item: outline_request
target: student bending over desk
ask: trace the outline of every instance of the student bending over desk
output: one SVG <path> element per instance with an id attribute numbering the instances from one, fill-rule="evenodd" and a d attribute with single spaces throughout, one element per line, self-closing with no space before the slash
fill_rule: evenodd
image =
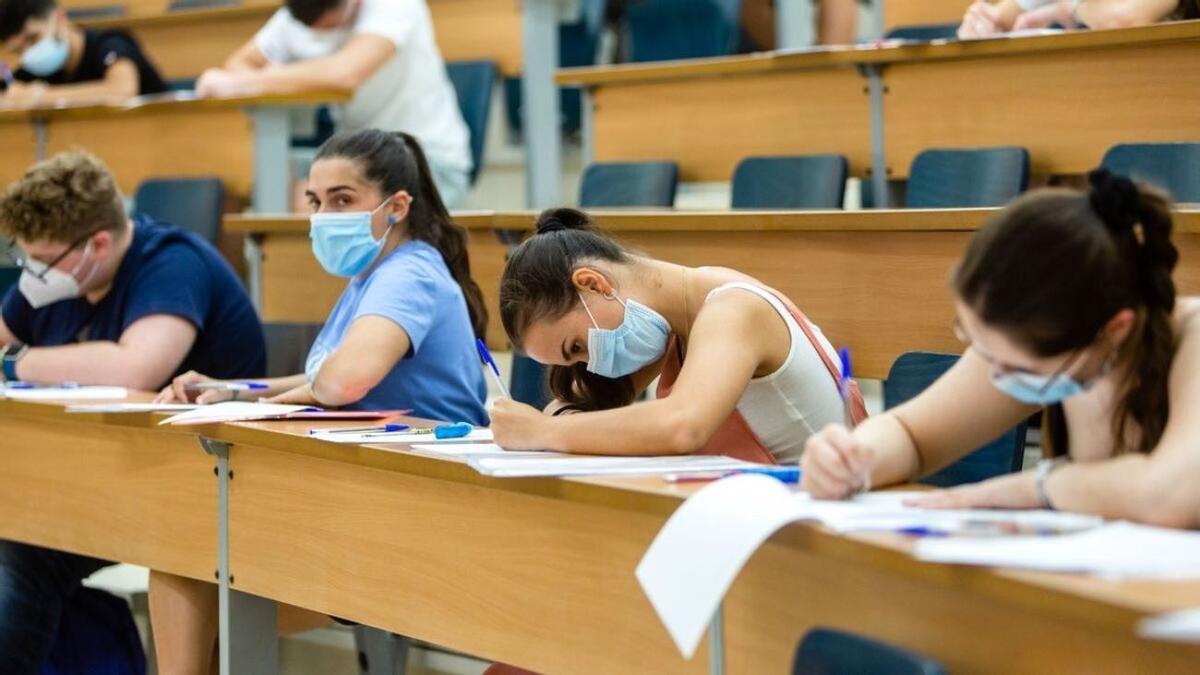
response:
<path id="1" fill-rule="evenodd" d="M 272 401 L 375 410 L 412 409 L 418 417 L 486 425 L 486 387 L 475 347 L 475 336 L 483 337 L 488 318 L 481 292 L 470 276 L 464 229 L 454 225 L 440 198 L 418 143 L 411 136 L 374 130 L 340 133 L 319 150 L 310 174 L 308 194 L 313 211 L 311 236 L 315 256 L 328 273 L 351 279 L 310 351 L 305 374 L 268 380 Z M 212 584 L 155 572 L 151 575 L 150 602 L 159 667 L 165 673 L 207 673 L 217 634 L 217 588 Z M 195 372 L 179 377 L 159 395 L 160 401 L 187 400 L 186 384 L 210 379 Z M 307 625 L 314 617 L 298 608 L 284 608 L 279 617 L 285 627 Z M 199 397 L 203 403 L 213 402 L 228 394 L 209 390 Z"/>
<path id="2" fill-rule="evenodd" d="M 265 370 L 265 346 L 261 326 L 239 280 L 217 251 L 195 234 L 136 216 L 129 220 L 111 174 L 97 159 L 86 154 L 70 152 L 36 165 L 7 190 L 0 205 L 0 230 L 15 238 L 14 262 L 23 269 L 18 285 L 4 297 L 0 330 L 4 380 L 113 385 L 143 390 L 160 388 L 176 374 L 196 367 L 226 378 L 260 377 Z M 37 673 L 51 648 L 65 603 L 83 579 L 109 562 L 0 540 L 0 674 Z"/>
<path id="3" fill-rule="evenodd" d="M 921 502 L 930 507 L 1055 508 L 1183 528 L 1200 527 L 1200 355 L 1200 298 L 1177 299 L 1172 273 L 1179 255 L 1171 241 L 1172 223 L 1167 201 L 1155 191 L 1099 170 L 1090 176 L 1090 192 L 1044 189 L 1017 199 L 975 235 L 953 276 L 958 315 L 956 329 L 967 347 L 964 357 L 934 385 L 913 400 L 854 429 L 831 426 L 809 440 L 803 459 L 804 487 L 819 497 L 844 498 L 870 485 L 899 484 L 936 471 L 1045 407 L 1047 458 L 1037 469 L 931 495 Z"/>
<path id="4" fill-rule="evenodd" d="M 1196 0 L 1001 0 L 991 3 L 980 0 L 969 7 L 958 30 L 959 38 L 975 38 L 1018 30 L 1045 28 L 1055 24 L 1068 28 L 1112 29 L 1147 25 L 1163 21 L 1187 20 L 1200 18 L 1200 3 Z"/>
<path id="5" fill-rule="evenodd" d="M 567 208 L 543 212 L 535 235 L 514 251 L 504 270 L 500 293 L 502 320 L 514 346 L 550 366 L 550 387 L 557 400 L 550 408 L 575 414 L 549 416 L 508 399 L 497 401 L 491 415 L 497 442 L 510 449 L 557 450 L 591 454 L 636 455 L 700 453 L 727 454 L 769 463 L 797 460 L 808 436 L 828 423 L 845 419 L 838 389 L 834 350 L 817 328 L 784 297 L 743 274 L 724 268 L 690 268 L 633 254 L 594 230 L 587 215 Z M 658 400 L 632 405 L 637 394 L 661 374 Z M 855 389 L 856 417 L 864 415 Z"/>
<path id="6" fill-rule="evenodd" d="M 1 0 L 0 5 L 0 39 L 7 55 L 16 56 L 21 68 L 8 79 L 6 90 L 0 98 L 0 106 L 34 106 L 44 101 L 70 101 L 91 102 L 114 98 L 124 99 L 140 95 L 164 92 L 167 86 L 132 36 L 122 31 L 101 31 L 85 30 L 73 25 L 54 0 Z"/>

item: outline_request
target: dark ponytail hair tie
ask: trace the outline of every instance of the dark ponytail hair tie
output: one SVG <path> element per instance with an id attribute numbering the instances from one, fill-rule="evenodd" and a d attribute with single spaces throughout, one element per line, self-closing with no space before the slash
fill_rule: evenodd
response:
<path id="1" fill-rule="evenodd" d="M 541 235 L 559 231 L 564 231 L 570 228 L 558 218 L 554 216 L 543 217 L 538 223 L 536 234 Z"/>
<path id="2" fill-rule="evenodd" d="M 1127 233 L 1134 234 L 1135 226 L 1140 222 L 1140 210 L 1141 194 L 1135 183 L 1128 178 L 1114 174 L 1105 169 L 1098 169 L 1089 173 L 1088 178 L 1091 188 L 1089 192 L 1089 202 L 1092 208 L 1114 234 L 1122 235 Z"/>

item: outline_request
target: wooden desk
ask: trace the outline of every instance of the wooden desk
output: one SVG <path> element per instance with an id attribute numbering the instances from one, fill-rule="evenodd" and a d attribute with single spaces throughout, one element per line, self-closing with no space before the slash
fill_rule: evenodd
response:
<path id="1" fill-rule="evenodd" d="M 195 449 L 164 452 L 164 438 L 197 433 L 229 444 L 229 567 L 232 589 L 352 619 L 481 656 L 549 673 L 703 673 L 705 657 L 682 661 L 637 584 L 633 571 L 649 543 L 682 498 L 696 489 L 667 485 L 656 479 L 488 479 L 458 462 L 404 452 L 402 446 L 354 446 L 325 443 L 307 437 L 308 423 L 244 423 L 194 427 L 186 434 L 110 417 L 79 418 L 0 401 L 0 424 L 40 435 L 49 445 L 18 455 L 31 463 L 12 490 L 44 497 L 64 472 L 83 476 L 66 494 L 87 493 L 99 467 L 119 465 L 128 475 L 153 476 L 178 455 L 204 457 Z M 797 640 L 814 625 L 845 628 L 927 653 L 958 673 L 1089 672 L 1192 673 L 1200 647 L 1138 640 L 1133 628 L 1144 615 L 1200 605 L 1200 582 L 1116 582 L 1074 576 L 1004 572 L 918 563 L 907 555 L 901 538 L 842 538 L 805 524 L 784 529 L 751 559 L 725 599 L 727 671 L 734 674 L 786 673 Z M 107 554 L 121 553 L 150 534 L 128 532 L 104 510 L 49 510 L 30 527 L 30 513 L 0 496 L 0 536 L 21 527 L 60 546 L 92 549 L 74 542 L 125 541 Z M 160 505 L 179 505 L 182 494 L 161 490 L 137 492 L 139 518 L 157 518 Z M 182 485 L 199 472 L 212 489 L 211 459 L 177 477 Z M 111 442 L 71 450 L 100 430 L 115 436 Z M 170 551 L 188 548 L 193 538 L 177 525 Z M 17 481 L 7 468 L 0 470 L 6 488 Z M 57 432 L 33 430 L 52 418 Z M 209 552 L 191 551 L 186 559 L 208 558 Z M 152 565 L 170 559 L 142 556 Z M 81 471 L 63 458 L 85 462 Z M 86 532 L 78 522 L 100 525 Z"/>
<path id="2" fill-rule="evenodd" d="M 885 32 L 897 27 L 917 25 L 959 23 L 971 3 L 970 0 L 883 0 L 883 10 Z"/>
<path id="3" fill-rule="evenodd" d="M 728 58 L 559 70 L 558 83 L 587 86 L 594 101 L 593 151 L 597 161 L 660 159 L 678 160 L 683 181 L 729 180 L 736 162 L 747 155 L 840 152 L 849 158 L 855 175 L 863 175 L 868 166 L 893 178 L 906 178 L 912 158 L 924 148 L 1011 144 L 1029 147 L 1037 173 L 1077 174 L 1097 165 L 1104 151 L 1112 144 L 1200 138 L 1200 119 L 1190 113 L 1200 107 L 1200 73 L 1189 66 L 1200 52 L 1200 21 L 1115 30 L 1077 32 L 1048 36 L 877 48 L 850 48 L 792 53 L 773 52 Z M 869 125 L 872 113 L 878 117 L 880 135 L 873 139 Z M 879 96 L 869 98 L 864 86 L 878 81 Z M 870 161 L 871 152 L 879 153 L 882 163 Z M 858 77 L 855 66 L 871 77 Z"/>
<path id="4" fill-rule="evenodd" d="M 909 350 L 957 352 L 962 348 L 952 332 L 953 308 L 949 285 L 950 271 L 961 256 L 972 233 L 996 209 L 823 212 L 698 212 L 593 210 L 600 227 L 634 249 L 688 266 L 727 266 L 753 276 L 787 294 L 837 344 L 847 344 L 854 350 L 857 371 L 861 377 L 883 379 L 896 357 Z M 263 245 L 263 318 L 277 321 L 323 321 L 344 284 L 318 270 L 308 247 L 306 217 L 274 221 L 228 218 L 225 230 L 258 236 Z M 519 236 L 529 230 L 536 215 L 526 211 L 459 219 L 473 231 L 471 257 L 473 274 L 484 290 L 493 317 L 488 341 L 499 349 L 507 348 L 503 330 L 498 325 L 498 284 L 507 248 L 489 242 L 488 228 Z M 1175 279 L 1182 294 L 1200 294 L 1200 211 L 1180 211 L 1176 219 L 1176 241 L 1183 257 Z"/>

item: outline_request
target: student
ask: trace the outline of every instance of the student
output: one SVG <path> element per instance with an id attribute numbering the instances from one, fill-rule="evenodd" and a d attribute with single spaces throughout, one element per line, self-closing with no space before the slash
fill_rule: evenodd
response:
<path id="1" fill-rule="evenodd" d="M 901 483 L 936 471 L 1040 409 L 1046 409 L 1047 459 L 1037 469 L 931 495 L 921 503 L 936 507 L 1054 508 L 1175 527 L 1200 527 L 1200 416 L 1200 298 L 1177 298 L 1171 275 L 1179 256 L 1170 238 L 1172 223 L 1167 201 L 1156 192 L 1099 170 L 1091 174 L 1088 194 L 1062 189 L 1041 190 L 1017 199 L 974 237 L 954 274 L 958 332 L 968 347 L 963 357 L 947 374 L 915 399 L 850 431 L 834 424 L 809 440 L 803 460 L 805 486 L 817 497 L 844 498 L 868 486 Z"/>
<path id="2" fill-rule="evenodd" d="M 229 378 L 260 377 L 265 369 L 265 345 L 258 318 L 232 269 L 209 244 L 196 235 L 140 216 L 128 218 L 111 174 L 95 157 L 81 153 L 66 153 L 37 164 L 7 190 L 0 205 L 0 231 L 15 239 L 12 261 L 23 269 L 17 286 L 6 293 L 0 310 L 3 380 L 124 386 L 140 390 L 157 389 L 177 374 L 195 367 Z M 0 673 L 36 673 L 49 652 L 66 599 L 80 587 L 80 581 L 109 562 L 13 542 L 0 541 Z"/>
<path id="3" fill-rule="evenodd" d="M 308 194 L 313 212 L 311 233 L 314 255 L 328 273 L 351 279 L 308 356 L 306 374 L 266 380 L 271 401 L 357 409 L 411 409 L 420 417 L 486 426 L 486 387 L 475 346 L 476 335 L 483 338 L 488 318 L 481 292 L 470 276 L 465 231 L 453 223 L 441 200 L 420 147 L 413 137 L 373 129 L 336 135 L 319 150 L 309 177 Z M 216 589 L 212 584 L 154 572 L 151 577 L 151 609 L 159 667 L 164 672 L 207 672 L 216 633 Z M 193 372 L 177 378 L 160 396 L 162 401 L 188 400 L 187 384 L 210 379 Z M 305 624 L 304 611 L 289 607 L 281 616 L 291 625 Z M 210 390 L 198 398 L 205 404 L 229 396 Z"/>
<path id="4" fill-rule="evenodd" d="M 1095 29 L 1121 28 L 1153 24 L 1160 21 L 1186 20 L 1200 18 L 1200 3 L 1195 0 L 1000 0 L 994 3 L 978 0 L 969 7 L 959 28 L 958 36 L 963 39 L 982 37 L 1017 30 L 1044 28 L 1057 24 L 1067 28 L 1089 27 Z"/>
<path id="5" fill-rule="evenodd" d="M 550 368 L 550 387 L 558 402 L 555 412 L 574 411 L 578 414 L 549 416 L 510 400 L 499 400 L 491 412 L 496 441 L 510 449 L 567 451 L 588 454 L 637 455 L 706 453 L 727 454 L 767 463 L 797 461 L 806 438 L 826 424 L 845 418 L 838 392 L 834 352 L 823 336 L 787 299 L 745 275 L 724 268 L 690 268 L 631 253 L 597 232 L 587 215 L 569 208 L 545 211 L 537 222 L 537 234 L 514 250 L 504 270 L 500 292 L 503 323 L 514 346 Z M 636 395 L 661 374 L 659 400 L 631 405 Z"/>
<path id="6" fill-rule="evenodd" d="M 222 69 L 207 70 L 197 82 L 200 95 L 217 96 L 325 91 L 343 91 L 355 93 L 352 101 L 340 109 L 340 125 L 347 130 L 373 128 L 411 133 L 422 145 L 442 198 L 449 209 L 458 206 L 467 193 L 472 166 L 468 130 L 458 108 L 457 99 L 436 44 L 430 12 L 424 0 L 288 0 L 255 37 L 231 56 Z"/>
<path id="7" fill-rule="evenodd" d="M 124 99 L 140 95 L 165 92 L 167 87 L 134 38 L 124 31 L 83 29 L 73 24 L 55 0 L 0 0 L 0 40 L 6 53 L 21 65 L 0 97 L 0 106 L 33 106 L 43 102 L 72 101 L 88 102 L 110 98 Z"/>

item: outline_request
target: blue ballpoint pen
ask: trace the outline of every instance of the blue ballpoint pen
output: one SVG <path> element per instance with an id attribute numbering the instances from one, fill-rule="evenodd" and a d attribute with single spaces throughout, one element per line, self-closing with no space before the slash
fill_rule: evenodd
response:
<path id="1" fill-rule="evenodd" d="M 500 391 L 505 398 L 511 398 L 507 388 L 502 380 L 500 372 L 498 367 L 486 344 L 483 339 L 477 339 L 476 343 L 477 351 L 483 364 L 489 368 Z"/>
<path id="2" fill-rule="evenodd" d="M 853 428 L 854 424 L 851 403 L 849 384 L 852 379 L 852 369 L 849 347 L 842 347 L 839 351 L 841 370 L 838 383 L 839 393 L 843 403 L 844 419 L 844 423 L 847 428 Z"/>
<path id="3" fill-rule="evenodd" d="M 766 475 L 788 484 L 799 484 L 803 471 L 797 466 L 764 466 L 724 471 L 685 473 L 672 473 L 664 475 L 664 481 L 671 483 L 678 483 L 711 481 L 737 475 L 750 474 Z"/>

